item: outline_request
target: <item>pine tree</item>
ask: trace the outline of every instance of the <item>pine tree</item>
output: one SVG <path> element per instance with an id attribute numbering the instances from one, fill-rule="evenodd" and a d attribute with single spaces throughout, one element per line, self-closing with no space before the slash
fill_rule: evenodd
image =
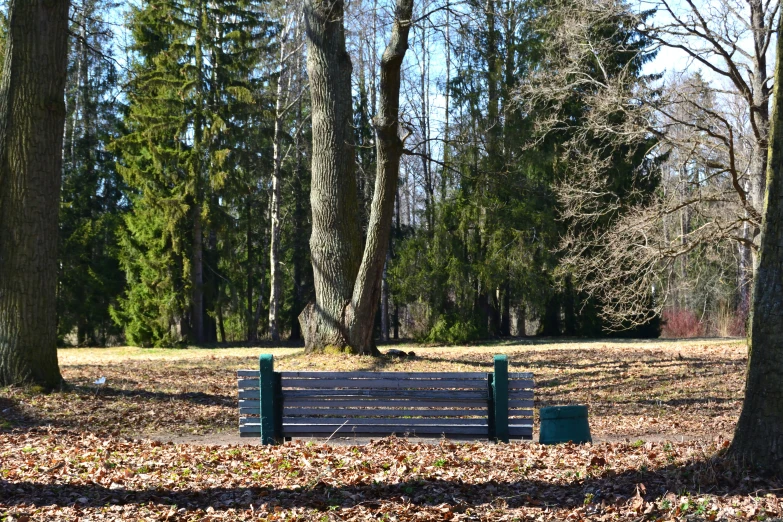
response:
<path id="1" fill-rule="evenodd" d="M 218 269 L 221 221 L 227 212 L 221 205 L 231 200 L 236 188 L 228 173 L 243 162 L 243 154 L 252 155 L 257 151 L 238 131 L 252 126 L 260 80 L 255 75 L 260 54 L 266 50 L 269 24 L 265 22 L 259 4 L 249 1 L 214 3 L 203 0 L 155 0 L 131 11 L 130 23 L 137 59 L 133 66 L 128 121 L 129 133 L 116 143 L 123 156 L 119 170 L 131 190 L 132 211 L 126 219 L 127 233 L 122 240 L 122 261 L 129 280 L 129 291 L 114 316 L 125 327 L 129 342 L 145 345 L 167 343 L 180 340 L 198 343 L 209 342 L 217 339 L 216 304 L 221 294 Z"/>
<path id="2" fill-rule="evenodd" d="M 58 335 L 61 340 L 75 332 L 77 345 L 105 345 L 110 338 L 122 334 L 110 317 L 109 308 L 124 291 L 124 277 L 117 259 L 117 233 L 122 224 L 122 214 L 125 208 L 123 185 L 115 168 L 116 158 L 106 147 L 121 131 L 122 123 L 115 103 L 119 77 L 112 58 L 111 32 L 105 18 L 114 7 L 111 3 L 98 0 L 86 0 L 80 5 L 71 28 L 74 39 L 70 47 L 68 83 L 66 90 L 66 116 L 62 194 L 60 209 L 60 268 L 57 300 L 58 320 Z"/>

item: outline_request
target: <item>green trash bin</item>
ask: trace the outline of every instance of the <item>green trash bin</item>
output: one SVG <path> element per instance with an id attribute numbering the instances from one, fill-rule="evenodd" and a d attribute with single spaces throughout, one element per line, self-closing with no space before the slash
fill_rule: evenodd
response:
<path id="1" fill-rule="evenodd" d="M 539 410 L 540 416 L 540 425 L 539 444 L 555 444 L 569 442 L 581 444 L 582 443 L 592 442 L 588 419 L 588 410 L 586 405 L 570 405 L 564 406 L 543 407 Z"/>

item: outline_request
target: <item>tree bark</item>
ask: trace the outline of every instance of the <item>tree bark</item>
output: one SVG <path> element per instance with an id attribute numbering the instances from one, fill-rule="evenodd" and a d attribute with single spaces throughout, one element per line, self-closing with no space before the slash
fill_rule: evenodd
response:
<path id="1" fill-rule="evenodd" d="M 344 310 L 351 297 L 361 255 L 361 247 L 357 193 L 354 171 L 353 111 L 351 95 L 351 60 L 346 50 L 343 21 L 344 5 L 343 0 L 306 0 L 304 6 L 308 50 L 307 67 L 310 83 L 312 131 L 312 165 L 311 194 L 312 229 L 310 243 L 316 300 L 305 308 L 299 318 L 307 351 L 317 351 L 332 347 L 341 349 L 349 345 L 343 323 Z"/>
<path id="2" fill-rule="evenodd" d="M 309 0 L 304 4 L 309 47 L 308 64 L 312 104 L 313 147 L 311 201 L 314 229 L 310 240 L 317 302 L 309 304 L 300 317 L 308 351 L 322 350 L 331 346 L 348 349 L 357 354 L 379 354 L 373 342 L 373 327 L 380 295 L 381 277 L 388 245 L 403 143 L 398 134 L 399 98 L 402 62 L 408 46 L 413 0 L 398 0 L 391 38 L 381 60 L 378 116 L 374 120 L 376 139 L 377 171 L 362 263 L 357 263 L 361 254 L 361 233 L 353 216 L 358 216 L 356 189 L 353 173 L 354 157 L 351 121 L 351 63 L 345 49 L 342 2 L 335 0 L 319 3 Z"/>
<path id="3" fill-rule="evenodd" d="M 783 106 L 783 91 L 780 87 L 783 40 L 778 39 L 774 94 L 774 108 L 771 121 L 769 159 L 767 169 L 766 195 L 763 216 L 759 260 L 754 283 L 749 352 L 744 401 L 731 448 L 734 455 L 760 468 L 764 468 L 779 473 L 783 472 L 783 380 L 779 379 L 783 367 L 783 308 L 780 297 L 783 287 L 783 175 L 783 122 L 780 117 Z"/>
<path id="4" fill-rule="evenodd" d="M 280 209 L 282 200 L 281 181 L 283 119 L 291 89 L 292 74 L 286 71 L 287 42 L 292 28 L 293 18 L 284 29 L 281 39 L 278 65 L 280 73 L 277 84 L 276 92 L 275 117 L 273 140 L 273 166 L 272 185 L 270 203 L 270 292 L 268 322 L 270 338 L 275 342 L 280 341 L 279 322 L 279 312 L 282 289 L 282 278 L 279 255 L 281 230 L 280 217 Z M 288 1 L 283 3 L 283 13 L 288 16 Z M 283 88 L 285 76 L 288 80 L 287 88 Z"/>
<path id="5" fill-rule="evenodd" d="M 203 264 L 203 237 L 201 213 L 201 206 L 197 204 L 192 207 L 193 225 L 192 235 L 191 270 L 191 315 L 193 340 L 196 344 L 200 344 L 204 342 L 204 319 Z"/>
<path id="6" fill-rule="evenodd" d="M 9 6 L 9 29 L 0 89 L 0 386 L 22 383 L 35 383 L 46 388 L 57 387 L 61 381 L 56 348 L 56 296 L 59 192 L 62 166 L 63 131 L 65 123 L 64 89 L 66 78 L 69 1 L 12 0 Z"/>
<path id="7" fill-rule="evenodd" d="M 254 311 L 254 300 L 253 296 L 254 278 L 254 269 L 255 263 L 253 259 L 252 212 L 252 196 L 248 195 L 246 201 L 246 213 L 247 211 L 246 222 L 247 226 L 246 233 L 247 263 L 245 307 L 246 327 L 246 340 L 249 342 L 254 342 L 258 340 L 257 329 L 257 323 L 253 323 Z"/>
<path id="8" fill-rule="evenodd" d="M 381 60 L 378 114 L 374 120 L 376 138 L 377 170 L 375 187 L 367 231 L 367 237 L 363 256 L 350 305 L 346 313 L 350 344 L 357 353 L 364 354 L 378 353 L 373 341 L 374 320 L 379 302 L 382 274 L 389 242 L 399 173 L 400 159 L 403 152 L 403 142 L 399 135 L 399 99 L 401 80 L 401 68 L 408 45 L 408 36 L 411 24 L 413 0 L 398 0 L 391 37 Z"/>
<path id="9" fill-rule="evenodd" d="M 387 277 L 387 268 L 390 261 L 390 255 L 389 250 L 387 250 L 386 259 L 383 270 L 381 288 L 381 339 L 384 341 L 389 341 L 389 287 Z"/>

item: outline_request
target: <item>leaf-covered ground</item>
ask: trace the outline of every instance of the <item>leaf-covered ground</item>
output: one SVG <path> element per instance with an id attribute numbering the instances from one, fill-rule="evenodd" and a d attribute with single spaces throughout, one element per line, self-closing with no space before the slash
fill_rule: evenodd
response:
<path id="1" fill-rule="evenodd" d="M 69 349 L 60 351 L 61 369 L 70 386 L 48 396 L 17 388 L 0 389 L 0 519 L 141 520 L 267 519 L 272 520 L 675 520 L 765 519 L 783 514 L 779 501 L 782 486 L 772 479 L 752 476 L 721 456 L 739 412 L 746 352 L 742 342 L 652 342 L 535 343 L 464 348 L 405 347 L 418 353 L 414 359 L 302 356 L 297 349 L 275 349 L 277 369 L 421 371 L 491 371 L 493 353 L 508 353 L 513 370 L 534 372 L 537 382 L 536 405 L 588 403 L 595 445 L 550 447 L 526 443 L 499 445 L 484 442 L 424 444 L 392 438 L 357 447 L 300 441 L 273 448 L 250 445 L 209 445 L 213 438 L 232 436 L 236 429 L 235 369 L 254 367 L 261 349 L 240 348 L 212 350 Z M 163 444 L 181 434 L 201 435 L 201 444 Z M 108 380 L 103 387 L 91 384 L 102 375 Z"/>

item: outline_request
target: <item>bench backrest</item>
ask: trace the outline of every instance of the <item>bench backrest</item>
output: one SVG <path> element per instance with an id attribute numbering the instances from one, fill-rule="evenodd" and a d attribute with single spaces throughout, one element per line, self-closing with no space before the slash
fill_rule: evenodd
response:
<path id="1" fill-rule="evenodd" d="M 261 360 L 260 370 L 238 370 L 240 436 L 261 436 L 264 443 L 274 443 L 285 437 L 328 437 L 334 434 L 341 436 L 375 437 L 396 434 L 422 437 L 479 438 L 504 440 L 532 438 L 533 396 L 534 385 L 531 373 L 508 373 L 506 356 L 498 356 L 494 373 L 476 372 L 272 372 L 271 358 Z"/>

